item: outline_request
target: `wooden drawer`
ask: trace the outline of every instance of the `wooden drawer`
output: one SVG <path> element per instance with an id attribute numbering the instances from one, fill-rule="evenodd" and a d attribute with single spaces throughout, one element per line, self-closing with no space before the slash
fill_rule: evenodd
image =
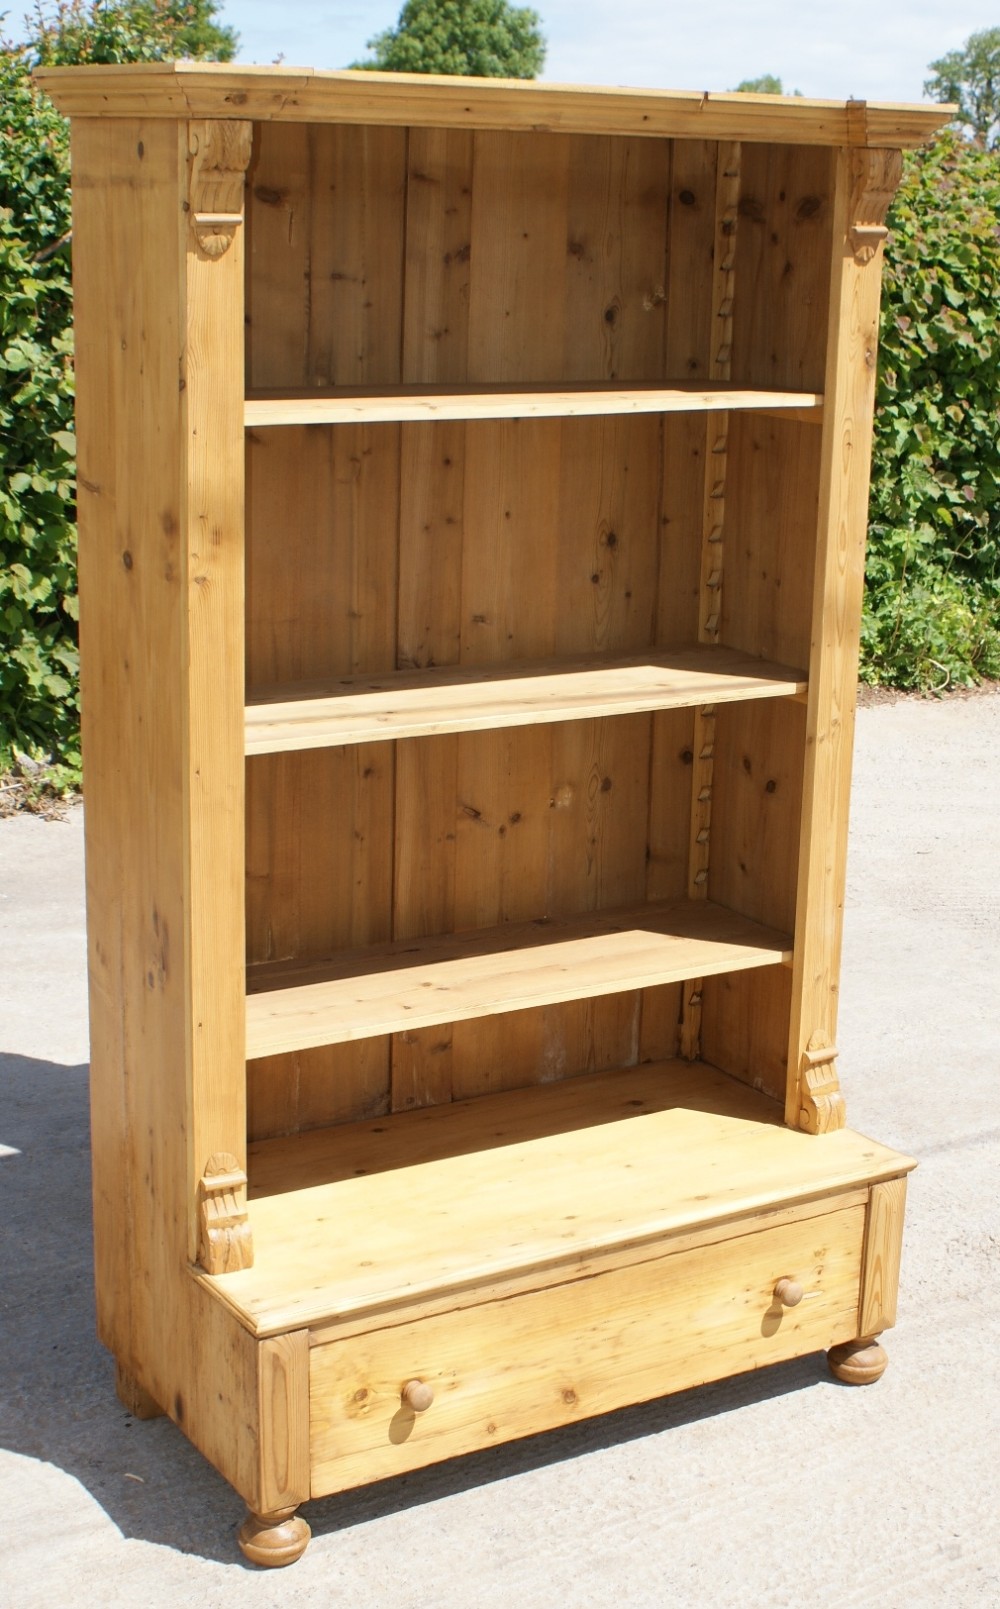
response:
<path id="1" fill-rule="evenodd" d="M 853 1339 L 857 1328 L 864 1206 L 856 1204 L 555 1286 L 316 1345 L 310 1354 L 311 1494 L 320 1496 L 480 1448 Z M 419 1415 L 402 1402 L 402 1388 L 415 1377 L 433 1386 L 434 1402 Z M 775 1283 L 786 1275 L 801 1283 L 806 1295 L 796 1307 L 782 1308 L 773 1297 Z"/>

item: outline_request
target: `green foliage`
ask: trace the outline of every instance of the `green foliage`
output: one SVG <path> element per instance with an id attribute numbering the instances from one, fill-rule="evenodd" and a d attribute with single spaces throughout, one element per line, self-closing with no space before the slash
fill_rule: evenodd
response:
<path id="1" fill-rule="evenodd" d="M 1000 28 L 991 28 L 972 34 L 960 50 L 953 51 L 929 65 L 932 76 L 924 83 L 924 93 L 938 102 L 955 102 L 959 109 L 955 122 L 984 148 L 996 149 L 1000 143 Z"/>
<path id="2" fill-rule="evenodd" d="M 79 767 L 78 734 L 74 503 L 75 454 L 69 266 L 64 241 L 69 226 L 68 139 L 64 121 L 30 83 L 27 51 L 9 46 L 0 53 L 0 100 L 3 106 L 4 139 L 0 142 L 0 641 L 0 753 L 17 745 L 29 752 L 56 752 L 71 771 Z"/>
<path id="3" fill-rule="evenodd" d="M 123 0 L 117 4 L 88 0 L 61 0 L 54 12 L 37 11 L 27 43 L 0 42 L 0 577 L 0 773 L 9 768 L 13 755 L 50 756 L 54 763 L 46 778 L 70 787 L 79 774 L 79 742 L 73 397 L 68 124 L 31 82 L 34 64 L 108 63 L 189 55 L 231 57 L 237 36 L 213 23 L 219 6 L 208 0 L 183 5 L 162 0 Z"/>
<path id="4" fill-rule="evenodd" d="M 736 87 L 735 92 L 744 93 L 767 94 L 781 95 L 783 91 L 781 78 L 769 73 L 742 80 Z"/>
<path id="5" fill-rule="evenodd" d="M 359 69 L 401 72 L 532 79 L 543 69 L 546 48 L 536 11 L 510 4 L 508 0 L 405 0 L 396 25 L 368 40 L 368 49 L 375 53 L 372 60 L 351 64 Z"/>
<path id="6" fill-rule="evenodd" d="M 214 20 L 221 7 L 213 0 L 128 0 L 58 0 L 51 12 L 37 5 L 31 45 L 37 65 L 112 64 L 186 57 L 228 61 L 234 56 L 240 40 L 233 29 L 219 26 Z"/>
<path id="7" fill-rule="evenodd" d="M 944 136 L 929 151 L 911 153 L 889 219 L 870 514 L 868 571 L 863 641 L 865 678 L 907 687 L 966 682 L 1000 674 L 1000 214 L 1000 162 L 952 133 Z"/>
<path id="8" fill-rule="evenodd" d="M 763 74 L 756 77 L 743 80 L 735 87 L 735 93 L 770 94 L 780 95 L 785 94 L 781 78 L 772 74 Z M 799 89 L 787 93 L 800 98 L 803 92 Z"/>

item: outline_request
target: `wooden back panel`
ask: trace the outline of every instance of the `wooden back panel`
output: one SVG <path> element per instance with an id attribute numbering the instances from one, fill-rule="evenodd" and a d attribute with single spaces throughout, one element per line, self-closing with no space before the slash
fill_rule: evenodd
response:
<path id="1" fill-rule="evenodd" d="M 719 150 L 713 142 L 450 130 L 264 124 L 257 131 L 247 210 L 247 375 L 250 388 L 377 384 L 710 378 L 716 333 L 711 295 Z M 251 687 L 352 672 L 628 651 L 697 637 L 705 443 L 704 420 L 684 416 L 294 428 L 253 431 L 247 449 L 247 679 Z M 680 894 L 686 890 L 693 712 L 256 758 L 247 765 L 248 959 L 319 958 L 341 947 Z M 253 1137 L 674 1052 L 680 991 L 674 987 L 275 1059 L 251 1064 L 250 1124 Z M 818 433 L 811 425 L 734 417 L 723 641 L 797 664 L 808 656 L 811 535 L 800 510 L 816 493 Z M 759 149 L 744 164 L 753 204 L 736 271 L 776 280 L 766 319 L 755 313 L 734 344 L 733 376 L 744 383 L 813 385 L 822 380 L 825 315 L 786 374 L 769 359 L 810 324 L 776 264 L 824 232 L 824 207 L 807 205 L 829 172 L 829 153 Z M 800 269 L 815 304 L 824 292 L 809 246 Z M 744 885 L 722 864 L 719 883 L 739 907 Z M 756 572 L 763 563 L 776 578 L 761 600 Z M 755 543 L 775 504 L 765 551 Z"/>

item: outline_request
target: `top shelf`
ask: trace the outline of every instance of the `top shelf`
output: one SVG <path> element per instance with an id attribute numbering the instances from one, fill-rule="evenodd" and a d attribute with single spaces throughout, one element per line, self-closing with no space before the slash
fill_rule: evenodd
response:
<path id="1" fill-rule="evenodd" d="M 390 387 L 342 388 L 295 394 L 284 391 L 258 391 L 245 401 L 246 428 L 361 423 L 576 417 L 624 414 L 723 411 L 776 412 L 817 423 L 821 422 L 823 397 L 817 393 L 698 384 L 629 383 L 620 385 L 589 383 L 556 386 L 541 384 L 442 387 L 427 385 Z"/>

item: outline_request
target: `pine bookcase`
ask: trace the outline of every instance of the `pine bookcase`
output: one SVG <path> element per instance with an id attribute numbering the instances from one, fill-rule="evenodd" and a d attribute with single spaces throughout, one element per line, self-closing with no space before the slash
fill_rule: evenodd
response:
<path id="1" fill-rule="evenodd" d="M 894 1322 L 907 1158 L 846 1128 L 837 1070 L 836 1004 L 882 242 L 903 148 L 929 139 L 949 109 L 181 64 L 46 70 L 38 80 L 73 121 L 81 591 L 98 1327 L 132 1412 L 167 1412 L 247 1501 L 243 1551 L 258 1564 L 291 1563 L 309 1539 L 300 1503 L 450 1456 L 823 1348 L 841 1379 L 877 1379 L 886 1361 L 876 1337 Z"/>

